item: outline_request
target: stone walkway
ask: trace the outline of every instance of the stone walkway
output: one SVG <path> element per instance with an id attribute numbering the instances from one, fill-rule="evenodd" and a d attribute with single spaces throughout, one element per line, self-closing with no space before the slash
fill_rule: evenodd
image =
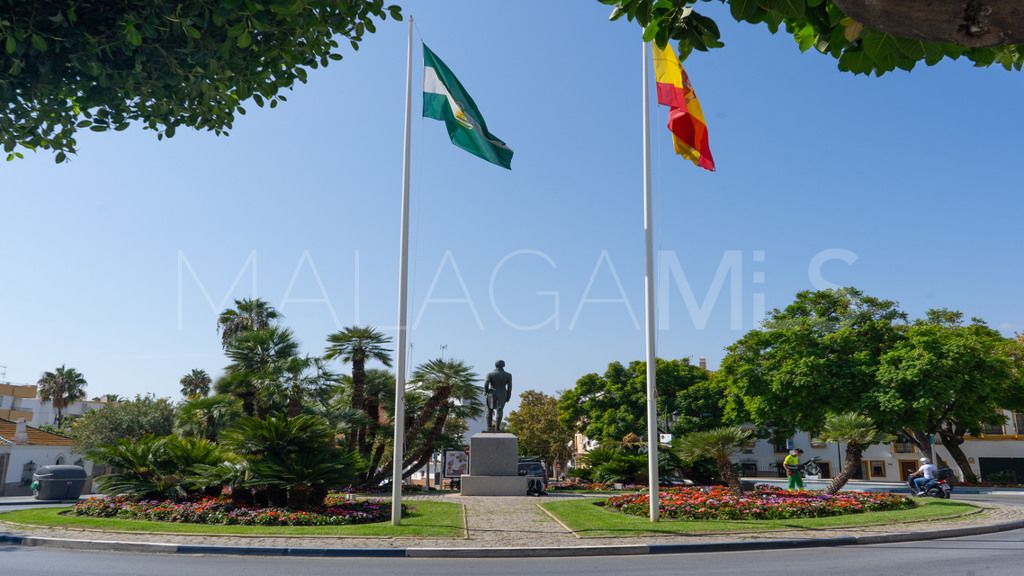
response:
<path id="1" fill-rule="evenodd" d="M 138 533 L 117 533 L 65 528 L 26 528 L 0 523 L 0 527 L 14 534 L 70 539 L 129 542 L 162 542 L 166 543 L 232 546 L 373 548 L 492 548 L 598 546 L 642 544 L 728 542 L 776 539 L 809 539 L 931 531 L 949 528 L 988 525 L 1024 519 L 1024 506 L 984 503 L 974 503 L 985 510 L 981 513 L 954 520 L 908 523 L 894 527 L 888 525 L 826 530 L 792 530 L 750 533 L 687 535 L 654 535 L 641 537 L 601 538 L 579 538 L 541 510 L 538 504 L 556 499 L 571 498 L 575 496 L 525 497 L 464 497 L 456 495 L 439 496 L 414 496 L 405 498 L 410 502 L 427 499 L 459 503 L 465 506 L 468 536 L 463 538 L 426 538 L 392 537 L 376 538 L 327 536 L 301 537 L 222 536 Z"/>

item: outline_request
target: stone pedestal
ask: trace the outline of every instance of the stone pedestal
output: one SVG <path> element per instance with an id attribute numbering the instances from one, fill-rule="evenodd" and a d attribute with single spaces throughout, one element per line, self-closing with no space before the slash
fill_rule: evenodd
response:
<path id="1" fill-rule="evenodd" d="M 526 496 L 529 479 L 518 475 L 518 440 L 514 435 L 506 433 L 492 433 L 482 432 L 470 437 L 470 451 L 469 474 L 461 476 L 461 494 L 465 496 Z"/>

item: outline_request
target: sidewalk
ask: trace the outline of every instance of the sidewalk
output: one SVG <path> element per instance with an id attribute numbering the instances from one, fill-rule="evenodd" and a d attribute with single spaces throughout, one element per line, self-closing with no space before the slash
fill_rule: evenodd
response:
<path id="1" fill-rule="evenodd" d="M 888 492 L 905 494 L 910 492 L 908 486 L 901 482 L 885 482 L 852 480 L 844 486 L 843 490 L 855 490 L 867 492 Z M 983 495 L 1019 495 L 1024 499 L 1024 489 L 1018 488 L 954 486 L 954 494 Z M 787 487 L 787 479 L 779 478 L 743 477 L 742 481 L 757 484 L 768 484 L 781 487 Z M 824 489 L 829 483 L 829 479 L 804 479 L 805 484 L 808 489 Z"/>
<path id="2" fill-rule="evenodd" d="M 625 553 L 653 553 L 660 545 L 662 551 L 691 551 L 857 544 L 957 536 L 965 534 L 1024 527 L 1024 506 L 983 503 L 985 512 L 952 520 L 826 530 L 786 530 L 769 532 L 693 535 L 658 535 L 616 538 L 579 538 L 541 510 L 537 504 L 559 498 L 571 498 L 580 496 L 520 497 L 464 497 L 457 495 L 408 497 L 410 504 L 423 499 L 447 501 L 464 505 L 466 512 L 466 536 L 462 538 L 324 537 L 209 536 L 201 535 L 104 532 L 69 528 L 29 528 L 0 524 L 11 535 L 5 540 L 31 545 L 60 545 L 66 547 L 192 553 L 343 555 L 388 553 L 413 555 L 413 551 L 446 550 L 446 554 L 480 556 L 513 554 L 526 556 Z"/>

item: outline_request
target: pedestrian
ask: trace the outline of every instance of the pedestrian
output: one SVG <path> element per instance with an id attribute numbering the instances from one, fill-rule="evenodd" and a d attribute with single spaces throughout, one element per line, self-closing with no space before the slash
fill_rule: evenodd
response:
<path id="1" fill-rule="evenodd" d="M 788 491 L 804 490 L 804 487 L 800 465 L 799 458 L 803 451 L 802 449 L 797 448 L 790 450 L 783 463 L 785 469 L 788 477 Z"/>

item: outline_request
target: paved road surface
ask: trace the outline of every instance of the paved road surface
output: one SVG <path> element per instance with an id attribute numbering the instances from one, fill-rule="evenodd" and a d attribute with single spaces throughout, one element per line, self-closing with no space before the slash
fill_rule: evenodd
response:
<path id="1" fill-rule="evenodd" d="M 704 576 L 863 576 L 867 574 L 894 576 L 1020 576 L 1024 562 L 1024 529 L 1011 532 L 958 539 L 887 545 L 780 551 L 652 556 L 542 559 L 473 559 L 457 560 L 435 559 L 303 559 L 145 555 L 63 551 L 17 547 L 0 547 L 0 573 L 22 576 L 135 576 L 141 574 L 148 576 L 298 576 L 329 575 L 378 576 L 397 574 L 422 576 L 561 575 L 613 576 L 636 575 L 653 576 L 690 574 Z"/>

